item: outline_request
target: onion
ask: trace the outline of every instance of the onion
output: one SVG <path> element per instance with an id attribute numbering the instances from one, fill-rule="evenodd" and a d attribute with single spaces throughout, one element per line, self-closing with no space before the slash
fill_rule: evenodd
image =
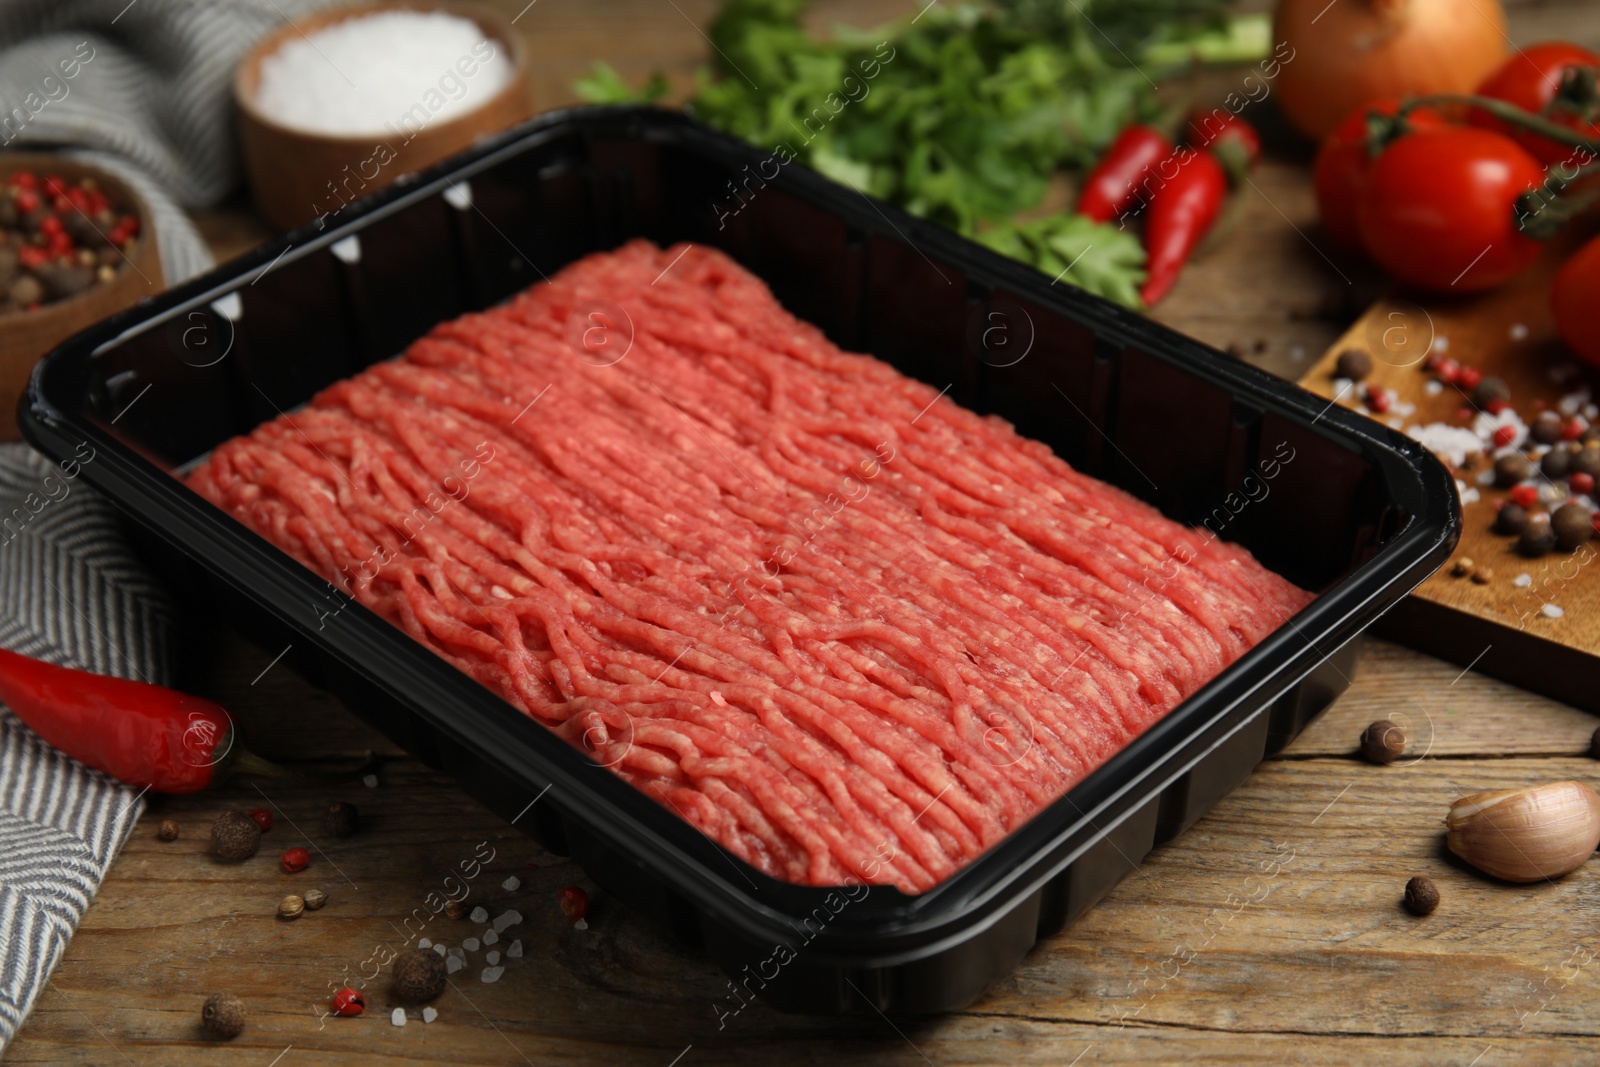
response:
<path id="1" fill-rule="evenodd" d="M 1319 141 L 1355 108 L 1377 98 L 1471 91 L 1502 62 L 1507 46 L 1504 12 L 1498 0 L 1300 0 L 1281 0 L 1275 18 L 1273 39 L 1294 49 L 1283 63 L 1276 87 L 1282 109 L 1295 127 Z"/>

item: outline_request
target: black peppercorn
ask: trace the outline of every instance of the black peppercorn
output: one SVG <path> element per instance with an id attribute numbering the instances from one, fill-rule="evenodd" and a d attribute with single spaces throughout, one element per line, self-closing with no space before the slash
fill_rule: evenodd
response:
<path id="1" fill-rule="evenodd" d="M 1527 479 L 1531 473 L 1531 466 L 1526 456 L 1519 452 L 1511 452 L 1496 458 L 1494 467 L 1495 484 L 1502 488 L 1510 488 Z"/>
<path id="2" fill-rule="evenodd" d="M 1593 536 L 1592 516 L 1586 508 L 1576 503 L 1568 503 L 1556 509 L 1551 518 L 1551 528 L 1557 544 L 1562 549 L 1573 550 L 1585 543 Z"/>
<path id="3" fill-rule="evenodd" d="M 1526 557 L 1535 558 L 1553 550 L 1556 544 L 1556 539 L 1548 516 L 1542 513 L 1529 515 L 1517 543 L 1517 551 Z"/>
<path id="4" fill-rule="evenodd" d="M 207 998 L 202 1009 L 201 1024 L 205 1032 L 212 1036 L 227 1039 L 235 1037 L 244 1030 L 246 1019 L 246 1011 L 244 1003 L 239 997 L 225 993 L 215 993 Z"/>
<path id="5" fill-rule="evenodd" d="M 1391 720 L 1384 719 L 1373 722 L 1362 734 L 1360 740 L 1361 754 L 1370 762 L 1381 764 L 1391 764 L 1404 752 L 1406 740 L 1403 728 Z"/>
<path id="6" fill-rule="evenodd" d="M 1563 479 L 1570 472 L 1573 451 L 1569 444 L 1556 444 L 1544 456 L 1541 463 L 1541 469 L 1548 478 L 1555 480 Z"/>
<path id="7" fill-rule="evenodd" d="M 1510 389 L 1502 379 L 1492 376 L 1483 377 L 1474 390 L 1472 398 L 1475 405 L 1481 408 L 1487 408 L 1494 400 L 1505 401 L 1510 399 Z"/>
<path id="8" fill-rule="evenodd" d="M 451 919 L 460 919 L 467 914 L 467 910 L 463 904 L 458 900 L 452 899 L 447 901 L 444 910 L 445 915 Z"/>
<path id="9" fill-rule="evenodd" d="M 1360 349 L 1350 348 L 1341 352 L 1336 360 L 1335 373 L 1337 377 L 1359 381 L 1365 378 L 1371 373 L 1373 366 L 1372 358 L 1369 353 Z"/>
<path id="10" fill-rule="evenodd" d="M 1521 505 L 1507 501 L 1497 512 L 1494 525 L 1494 531 L 1504 535 L 1516 535 L 1521 533 L 1527 523 L 1528 513 Z"/>
<path id="11" fill-rule="evenodd" d="M 447 969 L 444 957 L 428 950 L 418 949 L 401 954 L 395 961 L 393 967 L 393 977 L 395 992 L 400 1001 L 416 1003 L 434 999 L 443 992 L 446 982 Z"/>
<path id="12" fill-rule="evenodd" d="M 347 802 L 336 801 L 329 804 L 322 815 L 322 827 L 329 836 L 339 838 L 350 836 L 359 830 L 359 812 L 355 805 Z"/>
<path id="13" fill-rule="evenodd" d="M 214 854 L 220 859 L 231 862 L 241 861 L 255 854 L 259 845 L 261 834 L 260 826 L 244 812 L 234 810 L 221 813 L 214 822 L 211 832 L 211 847 Z"/>
<path id="14" fill-rule="evenodd" d="M 1437 887 L 1430 879 L 1418 876 L 1410 879 L 1405 886 L 1403 903 L 1407 911 L 1416 916 L 1425 916 L 1432 913 L 1439 905 L 1440 897 Z"/>
<path id="15" fill-rule="evenodd" d="M 1558 412 L 1546 410 L 1540 413 L 1534 420 L 1530 428 L 1530 435 L 1538 444 L 1553 445 L 1562 438 L 1563 424 L 1562 420 Z"/>
<path id="16" fill-rule="evenodd" d="M 1582 448 L 1573 455 L 1571 462 L 1571 471 L 1587 474 L 1600 481 L 1600 445 L 1591 444 Z"/>
<path id="17" fill-rule="evenodd" d="M 165 819 L 160 823 L 157 834 L 158 839 L 164 841 L 172 841 L 177 839 L 180 832 L 179 825 L 175 820 L 169 819 Z"/>

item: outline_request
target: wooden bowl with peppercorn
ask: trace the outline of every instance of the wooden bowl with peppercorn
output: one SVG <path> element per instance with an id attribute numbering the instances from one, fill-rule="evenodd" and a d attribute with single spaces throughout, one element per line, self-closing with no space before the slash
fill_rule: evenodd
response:
<path id="1" fill-rule="evenodd" d="M 59 156 L 39 153 L 0 153 L 0 440 L 19 439 L 15 409 L 37 359 L 70 336 L 108 316 L 162 290 L 164 281 L 148 208 L 130 187 L 103 170 Z"/>

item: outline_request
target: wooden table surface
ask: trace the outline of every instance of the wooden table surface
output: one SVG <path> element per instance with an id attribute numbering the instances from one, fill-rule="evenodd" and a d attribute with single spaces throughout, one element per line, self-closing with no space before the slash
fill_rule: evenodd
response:
<path id="1" fill-rule="evenodd" d="M 1043 943 L 970 1009 L 938 1018 L 802 1018 L 752 1006 L 720 1026 L 713 1006 L 726 991 L 721 973 L 465 796 L 452 782 L 406 757 L 263 649 L 227 633 L 209 673 L 263 755 L 293 760 L 312 750 L 332 764 L 371 747 L 392 755 L 375 787 L 314 787 L 243 779 L 204 796 L 153 799 L 7 1057 L 15 1064 L 276 1065 L 619 1063 L 665 1067 L 723 1063 L 1049 1064 L 1218 1062 L 1238 1064 L 1578 1064 L 1600 1059 L 1599 863 L 1556 883 L 1513 888 L 1478 877 L 1444 853 L 1440 822 L 1451 800 L 1467 792 L 1550 779 L 1600 777 L 1585 754 L 1595 718 L 1394 645 L 1371 640 L 1349 693 L 1185 835 L 1159 849 L 1087 916 Z M 1301 149 L 1280 134 L 1257 178 L 1243 225 L 1221 248 L 1190 270 L 1157 318 L 1292 378 L 1315 358 L 1382 283 L 1358 265 L 1320 252 Z M 329 984 L 361 971 L 452 867 L 490 853 L 468 901 L 526 917 L 504 934 L 525 948 L 494 985 L 479 981 L 481 962 L 454 975 L 433 1024 L 391 1025 L 386 980 L 375 981 L 367 1015 L 321 1019 Z M 712 0 L 538 0 L 517 21 L 533 49 L 540 106 L 562 103 L 569 80 L 602 57 L 633 78 L 664 68 L 681 87 L 701 54 Z M 1519 43 L 1562 36 L 1600 47 L 1600 9 L 1585 0 L 1511 3 L 1511 32 Z M 224 867 L 205 855 L 206 828 L 219 810 L 273 808 L 278 820 L 254 862 Z M 1416 745 L 1404 765 L 1377 768 L 1355 758 L 1355 740 L 1366 723 L 1385 716 L 1407 722 Z M 248 1030 L 225 1046 L 204 1040 L 197 1027 L 200 1002 L 212 990 L 236 991 L 250 1006 Z M 266 236 L 242 205 L 205 213 L 201 221 L 218 254 L 231 254 Z M 316 812 L 335 796 L 358 803 L 366 826 L 358 836 L 332 841 L 318 830 Z M 868 24 L 909 9 L 905 4 L 827 0 L 814 17 Z M 1415 920 L 1397 906 L 1405 880 L 1427 874 L 1444 896 L 1434 916 Z M 571 927 L 554 902 L 567 884 L 585 885 L 594 899 L 587 931 Z M 273 915 L 279 898 L 317 885 L 332 902 L 290 923 Z M 309 872 L 282 874 L 272 857 L 310 838 L 316 847 Z M 439 917 L 433 938 L 457 945 L 483 925 Z M 182 824 L 178 841 L 155 839 L 161 818 Z M 1251 878 L 1269 858 L 1280 863 L 1274 878 Z M 527 0 L 496 0 L 512 16 Z"/>

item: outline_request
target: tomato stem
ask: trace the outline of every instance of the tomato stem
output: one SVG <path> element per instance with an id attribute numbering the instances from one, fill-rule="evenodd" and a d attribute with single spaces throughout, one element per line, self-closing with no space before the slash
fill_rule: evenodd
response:
<path id="1" fill-rule="evenodd" d="M 1568 146 L 1587 148 L 1592 155 L 1600 155 L 1600 140 L 1527 111 L 1508 102 L 1488 97 L 1466 94 L 1433 94 L 1409 99 L 1400 105 L 1395 114 L 1395 119 L 1402 119 L 1415 109 L 1425 107 L 1464 106 L 1482 110 L 1505 122 Z"/>

